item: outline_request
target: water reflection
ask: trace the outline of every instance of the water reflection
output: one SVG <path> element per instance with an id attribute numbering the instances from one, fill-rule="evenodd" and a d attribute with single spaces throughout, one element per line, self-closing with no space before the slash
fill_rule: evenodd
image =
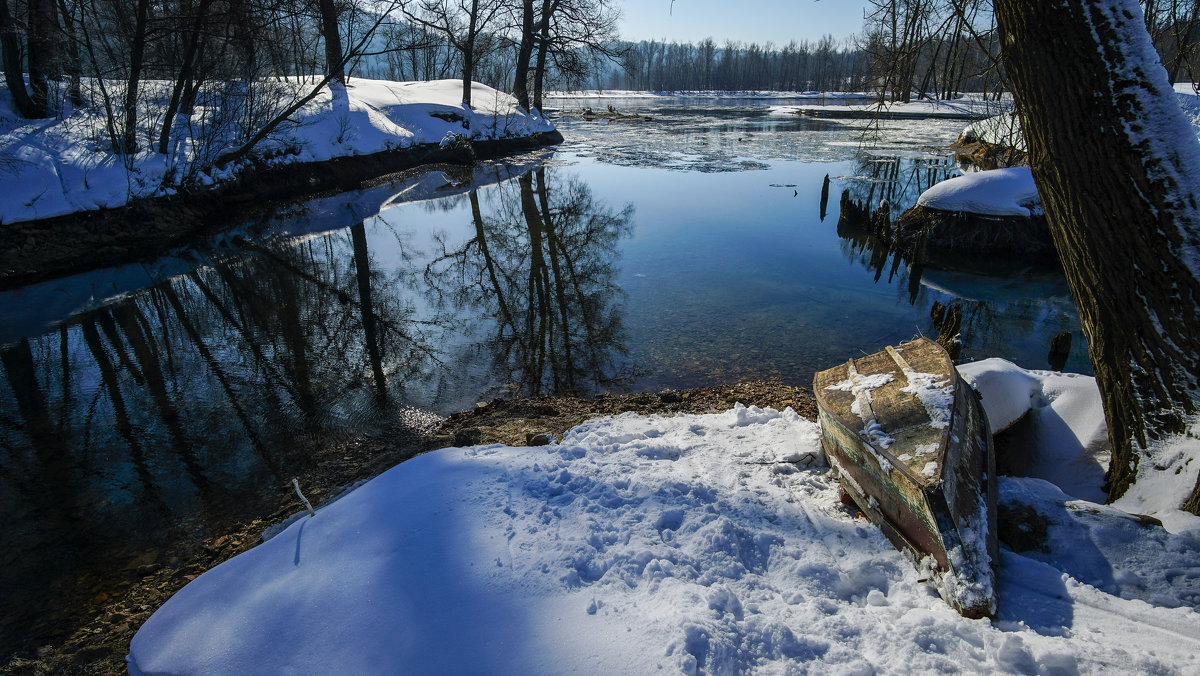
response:
<path id="1" fill-rule="evenodd" d="M 478 341 L 474 357 L 484 358 L 492 383 L 510 394 L 582 394 L 628 382 L 633 372 L 619 360 L 626 350 L 622 320 L 623 294 L 615 280 L 618 242 L 631 231 L 632 205 L 618 211 L 597 200 L 581 178 L 542 168 L 496 190 L 496 207 L 485 217 L 476 190 L 469 194 L 473 236 L 453 246 L 444 236 L 437 239 L 442 253 L 425 267 L 424 276 L 437 307 L 466 321 L 486 319 L 491 332 Z"/>
<path id="2" fill-rule="evenodd" d="M 956 321 L 957 331 L 961 331 L 964 361 L 992 356 L 1047 355 L 1044 360 L 1019 359 L 1027 367 L 1091 373 L 1085 342 L 1062 270 L 1053 263 L 1030 264 L 1021 260 L 966 255 L 921 261 L 910 260 L 879 233 L 880 219 L 893 218 L 914 204 L 923 191 L 961 172 L 953 158 L 887 157 L 865 155 L 857 159 L 855 175 L 846 181 L 837 229 L 845 256 L 870 272 L 876 282 L 884 281 L 904 291 L 909 305 L 932 308 L 934 302 L 952 304 L 961 315 L 961 323 Z M 1064 332 L 1072 336 L 1074 348 L 1066 354 L 1051 353 L 1050 338 Z M 930 328 L 937 332 L 936 320 Z"/>
<path id="3" fill-rule="evenodd" d="M 1082 338 L 1060 276 L 1031 269 L 987 276 L 973 263 L 960 270 L 917 270 L 840 216 L 837 197 L 847 188 L 853 201 L 902 209 L 927 187 L 955 170 L 947 158 L 918 150 L 940 135 L 952 138 L 960 123 L 897 123 L 883 149 L 861 152 L 859 131 L 851 125 L 775 117 L 762 108 L 664 105 L 661 124 L 570 123 L 564 152 L 424 174 L 296 204 L 266 205 L 211 245 L 138 270 L 125 268 L 0 294 L 0 507 L 10 518 L 0 538 L 0 651 L 37 646 L 174 550 L 260 511 L 266 495 L 281 493 L 338 439 L 391 422 L 406 404 L 448 414 L 494 396 L 693 386 L 770 376 L 805 386 L 816 370 L 928 330 L 934 301 L 963 305 L 964 357 L 1005 356 L 1037 368 L 1052 335 L 1069 330 L 1077 337 L 1066 368 L 1087 370 Z"/>
<path id="4" fill-rule="evenodd" d="M 11 517 L 0 538 L 0 549 L 14 558 L 3 565 L 4 648 L 54 630 L 59 618 L 46 611 L 45 584 L 50 579 L 62 586 L 48 595 L 62 594 L 82 609 L 92 592 L 88 578 L 180 537 L 195 539 L 242 513 L 253 513 L 261 490 L 302 469 L 306 450 L 372 415 L 386 390 L 383 360 L 396 365 L 395 379 L 428 366 L 432 352 L 425 337 L 409 323 L 410 308 L 391 286 L 374 284 L 360 224 L 346 233 L 297 245 L 282 239 L 244 246 L 246 255 L 212 264 L 72 319 L 54 332 L 18 341 L 2 350 L 6 387 L 0 387 L 0 409 L 3 413 L 0 502 Z"/>
<path id="5" fill-rule="evenodd" d="M 374 428 L 415 398 L 444 411 L 435 382 L 475 363 L 498 389 L 536 394 L 588 392 L 627 381 L 621 295 L 615 280 L 618 241 L 629 233 L 633 208 L 615 209 L 597 200 L 580 178 L 541 168 L 491 188 L 471 187 L 468 196 L 429 203 L 455 219 L 469 202 L 470 239 L 451 247 L 449 234 L 438 239 L 442 254 L 431 259 L 413 243 L 421 223 L 398 226 L 376 217 L 322 235 L 298 237 L 256 225 L 266 238 L 234 237 L 204 265 L 101 307 L 75 315 L 47 333 L 18 339 L 0 350 L 5 378 L 0 386 L 0 505 L 9 518 L 0 536 L 4 575 L 0 584 L 0 647 L 6 653 L 52 638 L 66 615 L 84 615 L 100 589 L 110 594 L 175 543 L 197 541 L 243 515 L 257 514 L 265 494 L 277 493 L 313 462 L 311 453 L 356 430 Z M 322 231 L 325 221 L 319 203 L 309 211 L 294 205 L 292 218 L 309 219 L 299 231 Z"/>

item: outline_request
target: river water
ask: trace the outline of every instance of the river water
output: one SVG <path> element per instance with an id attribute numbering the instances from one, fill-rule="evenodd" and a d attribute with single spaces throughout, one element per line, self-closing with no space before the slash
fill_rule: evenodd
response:
<path id="1" fill-rule="evenodd" d="M 555 102 L 565 110 L 609 105 L 655 118 L 649 122 L 560 121 L 563 146 L 469 169 L 440 171 L 401 181 L 382 180 L 369 189 L 254 209 L 208 244 L 147 264 L 103 270 L 0 294 L 0 506 L 7 526 L 0 532 L 0 660 L 54 638 L 176 542 L 208 537 L 232 520 L 254 514 L 260 497 L 303 470 L 306 450 L 373 429 L 400 405 L 445 414 L 500 396 L 688 387 L 762 377 L 807 386 L 815 371 L 921 334 L 932 335 L 931 304 L 958 301 L 963 309 L 963 360 L 999 356 L 1030 368 L 1046 368 L 1049 338 L 1065 330 L 1075 335 L 1066 370 L 1089 372 L 1083 339 L 1061 272 L 1009 264 L 986 270 L 961 262 L 915 272 L 860 230 L 838 223 L 841 191 L 872 204 L 887 198 L 896 214 L 929 185 L 958 171 L 945 147 L 965 124 L 960 121 L 846 122 L 771 114 L 770 101 L 633 99 Z"/>

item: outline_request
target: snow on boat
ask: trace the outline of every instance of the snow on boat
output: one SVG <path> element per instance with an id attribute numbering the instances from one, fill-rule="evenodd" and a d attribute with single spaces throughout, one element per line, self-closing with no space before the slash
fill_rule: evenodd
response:
<path id="1" fill-rule="evenodd" d="M 923 337 L 815 374 L 813 391 L 818 402 L 823 446 L 843 488 L 843 496 L 884 531 L 898 549 L 910 555 L 922 574 L 951 606 L 968 618 L 991 617 L 996 613 L 995 576 L 992 565 L 997 560 L 995 463 L 987 418 L 973 389 L 962 381 L 945 349 Z"/>

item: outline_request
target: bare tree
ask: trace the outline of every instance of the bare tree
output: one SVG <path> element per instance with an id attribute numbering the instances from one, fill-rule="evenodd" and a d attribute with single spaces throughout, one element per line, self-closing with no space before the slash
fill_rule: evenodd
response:
<path id="1" fill-rule="evenodd" d="M 471 90 L 475 66 L 491 46 L 488 38 L 490 29 L 496 28 L 495 24 L 506 8 L 504 0 L 418 0 L 415 6 L 402 8 L 404 15 L 410 20 L 425 28 L 442 34 L 461 56 L 462 102 L 465 107 L 471 107 Z"/>

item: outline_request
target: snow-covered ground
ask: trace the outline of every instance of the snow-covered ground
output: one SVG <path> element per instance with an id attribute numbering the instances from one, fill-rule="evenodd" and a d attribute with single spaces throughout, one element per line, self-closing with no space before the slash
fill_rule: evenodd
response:
<path id="1" fill-rule="evenodd" d="M 545 99 L 568 100 L 606 98 L 639 99 L 687 98 L 694 99 L 762 99 L 843 100 L 872 99 L 873 95 L 861 92 L 779 91 L 732 91 L 710 90 L 688 91 L 647 91 L 625 90 L 581 90 L 569 92 L 563 91 L 549 92 L 545 94 Z"/>
<path id="2" fill-rule="evenodd" d="M 981 387 L 984 405 L 1001 425 L 1028 411 L 1039 445 L 1033 477 L 1000 479 L 1001 506 L 1045 537 L 1028 551 L 1003 550 L 998 570 L 1000 608 L 997 620 L 965 620 L 949 608 L 873 525 L 844 511 L 824 464 L 817 425 L 792 413 L 741 407 L 719 414 L 663 417 L 630 414 L 591 421 L 546 447 L 479 446 L 436 451 L 395 467 L 308 517 L 304 513 L 271 539 L 197 578 L 154 614 L 132 641 L 129 661 L 132 674 L 291 673 L 537 674 L 578 673 L 872 673 L 1187 674 L 1200 673 L 1200 519 L 1170 510 L 1159 513 L 1173 533 L 1113 508 L 1085 501 L 1054 484 L 1071 464 L 1094 465 L 1104 459 L 1093 441 L 1103 436 L 1093 378 L 1017 370 L 1005 361 L 990 360 L 963 368 L 965 377 Z M 1074 492 L 1096 490 L 1097 475 L 1071 472 Z"/>
<path id="3" fill-rule="evenodd" d="M 872 115 L 881 114 L 896 117 L 927 118 L 983 118 L 1012 110 L 1012 99 L 1007 95 L 998 102 L 978 94 L 968 94 L 959 99 L 949 100 L 935 100 L 925 99 L 908 102 L 886 102 L 881 105 L 875 102 L 835 105 L 831 104 L 779 106 L 773 107 L 771 113 L 778 114 L 814 113 L 819 114 L 844 113 L 860 115 Z"/>
<path id="4" fill-rule="evenodd" d="M 1011 147 L 1024 151 L 1026 148 L 1019 118 L 1014 113 L 1007 112 L 972 123 L 964 128 L 959 138 L 966 142 L 982 142 Z M 1174 87 L 1180 106 L 1185 116 L 1192 126 L 1198 138 L 1200 138 L 1200 97 L 1192 83 L 1176 83 Z"/>
<path id="5" fill-rule="evenodd" d="M 139 198 L 172 193 L 185 183 L 206 185 L 235 177 L 244 166 L 236 164 L 217 169 L 210 164 L 220 152 L 237 147 L 238 134 L 228 122 L 234 112 L 213 104 L 177 121 L 168 153 L 158 154 L 156 129 L 140 128 L 139 153 L 124 158 L 113 153 L 97 108 L 68 111 L 62 119 L 24 120 L 17 116 L 6 88 L 0 88 L 0 178 L 5 188 L 0 194 L 0 225 L 122 205 Z M 450 133 L 476 140 L 522 137 L 555 129 L 537 109 L 527 113 L 517 108 L 513 97 L 477 83 L 473 86 L 471 110 L 461 104 L 461 81 L 403 82 L 355 79 L 345 86 L 326 87 L 273 134 L 256 147 L 256 162 L 267 165 L 325 161 L 335 157 L 361 155 L 443 141 Z M 169 82 L 146 82 L 141 121 L 158 119 L 170 93 Z M 315 83 L 291 80 L 270 83 L 277 101 L 295 100 L 311 89 Z M 238 101 L 239 115 L 247 116 L 245 100 L 230 96 L 223 100 Z M 268 111 L 258 110 L 261 122 L 269 118 Z"/>
<path id="6" fill-rule="evenodd" d="M 959 212 L 1001 217 L 1027 217 L 1041 212 L 1039 195 L 1029 166 L 971 172 L 951 178 L 936 184 L 922 193 L 917 200 L 917 205 L 946 212 Z"/>

